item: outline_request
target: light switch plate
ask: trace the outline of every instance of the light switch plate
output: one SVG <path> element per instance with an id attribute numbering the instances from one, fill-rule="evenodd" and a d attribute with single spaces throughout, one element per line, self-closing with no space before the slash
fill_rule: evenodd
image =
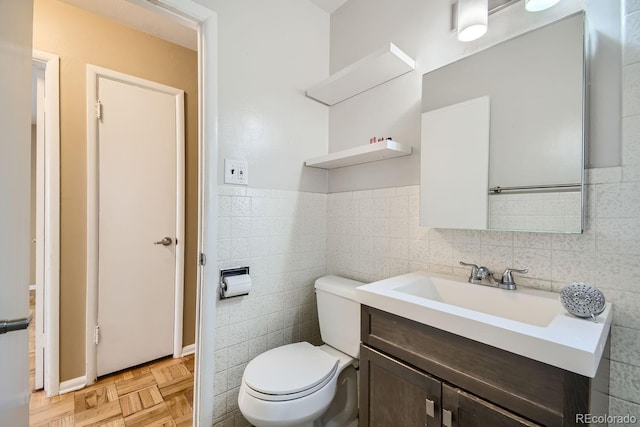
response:
<path id="1" fill-rule="evenodd" d="M 229 159 L 225 159 L 224 178 L 224 182 L 227 184 L 233 184 L 248 185 L 248 167 L 247 162 Z"/>

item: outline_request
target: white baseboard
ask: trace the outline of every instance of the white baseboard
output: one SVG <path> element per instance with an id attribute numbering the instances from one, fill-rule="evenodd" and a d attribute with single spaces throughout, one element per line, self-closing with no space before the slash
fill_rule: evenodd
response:
<path id="1" fill-rule="evenodd" d="M 196 349 L 195 344 L 196 343 L 183 347 L 181 357 L 188 356 L 186 355 L 194 354 Z"/>
<path id="2" fill-rule="evenodd" d="M 81 376 L 83 377 L 78 377 L 70 380 L 61 382 L 59 389 L 59 393 L 62 394 L 74 391 L 81 389 L 87 385 L 87 380 L 86 376 Z"/>

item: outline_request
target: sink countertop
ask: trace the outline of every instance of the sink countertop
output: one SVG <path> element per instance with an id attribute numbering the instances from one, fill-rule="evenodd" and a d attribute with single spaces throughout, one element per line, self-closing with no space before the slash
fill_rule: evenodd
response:
<path id="1" fill-rule="evenodd" d="M 458 277 L 420 271 L 390 278 L 358 287 L 356 291 L 356 299 L 359 303 L 486 344 L 576 373 L 594 378 L 605 347 L 612 320 L 612 306 L 608 303 L 604 313 L 597 316 L 597 320 L 578 318 L 568 313 L 561 304 L 557 293 L 525 288 L 510 290 L 471 284 Z"/>

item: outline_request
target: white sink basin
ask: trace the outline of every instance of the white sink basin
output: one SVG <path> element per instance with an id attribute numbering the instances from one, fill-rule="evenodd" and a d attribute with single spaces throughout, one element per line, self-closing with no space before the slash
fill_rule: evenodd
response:
<path id="1" fill-rule="evenodd" d="M 425 272 L 416 272 L 364 285 L 356 289 L 356 298 L 360 303 L 471 339 L 586 376 L 594 377 L 604 349 L 610 328 L 612 315 L 610 304 L 596 321 L 572 317 L 562 306 L 556 293 L 520 288 L 516 290 L 508 290 L 471 284 L 460 278 Z"/>
<path id="2" fill-rule="evenodd" d="M 489 288 L 478 285 L 471 286 L 468 284 L 436 277 L 430 277 L 426 280 L 422 277 L 392 289 L 394 291 L 471 310 L 537 326 L 548 326 L 562 308 L 557 295 L 552 293 L 529 292 L 529 290 L 511 291 Z"/>

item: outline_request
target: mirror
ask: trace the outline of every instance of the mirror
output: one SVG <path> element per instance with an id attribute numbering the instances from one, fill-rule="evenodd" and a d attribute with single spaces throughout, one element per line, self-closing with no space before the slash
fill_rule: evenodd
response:
<path id="1" fill-rule="evenodd" d="M 584 13 L 579 13 L 504 42 L 423 75 L 422 98 L 421 186 L 421 226 L 438 228 L 485 229 L 581 233 L 583 228 L 585 103 Z"/>

